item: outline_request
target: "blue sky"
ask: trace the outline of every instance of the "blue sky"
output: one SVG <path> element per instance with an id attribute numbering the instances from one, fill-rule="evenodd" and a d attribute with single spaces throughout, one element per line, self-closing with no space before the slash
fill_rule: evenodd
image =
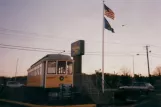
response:
<path id="1" fill-rule="evenodd" d="M 0 44 L 5 44 L 23 46 L 43 48 L 48 48 L 56 50 L 66 50 L 68 54 L 70 50 L 71 43 L 77 40 L 81 39 L 85 40 L 85 49 L 86 53 L 83 57 L 83 72 L 88 73 L 94 73 L 95 70 L 101 68 L 101 54 L 102 26 L 102 0 L 0 0 Z M 112 73 L 114 71 L 118 72 L 122 67 L 126 67 L 132 70 L 133 65 L 132 62 L 132 58 L 131 54 L 135 56 L 135 72 L 147 75 L 146 51 L 144 46 L 148 44 L 152 53 L 150 53 L 150 68 L 152 72 L 156 66 L 160 65 L 161 53 L 160 49 L 161 49 L 160 35 L 161 21 L 160 22 L 161 17 L 160 13 L 161 9 L 159 0 L 105 0 L 105 4 L 112 9 L 115 13 L 115 20 L 107 19 L 115 30 L 114 34 L 107 30 L 105 30 L 105 72 Z M 15 72 L 16 66 L 16 61 L 19 57 L 18 71 L 18 75 L 25 75 L 27 70 L 30 66 L 32 64 L 40 58 L 49 53 L 46 52 L 36 52 L 15 50 L 0 48 L 0 75 L 13 76 Z M 90 51 L 91 52 L 98 52 L 99 55 L 91 55 Z M 24 32 L 23 33 L 10 31 L 12 30 Z M 137 52 L 141 55 L 136 56 Z M 57 54 L 61 51 L 56 51 Z M 122 27 L 125 23 L 126 26 Z"/>

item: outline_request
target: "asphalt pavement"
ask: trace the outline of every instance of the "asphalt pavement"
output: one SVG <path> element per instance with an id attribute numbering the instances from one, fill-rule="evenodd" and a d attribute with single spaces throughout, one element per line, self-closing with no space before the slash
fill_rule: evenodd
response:
<path id="1" fill-rule="evenodd" d="M 158 92 L 154 92 L 150 94 L 147 96 L 145 96 L 147 97 L 142 100 L 134 104 L 127 105 L 117 106 L 112 105 L 110 106 L 104 106 L 107 107 L 161 107 L 161 91 L 156 91 Z M 20 106 L 12 104 L 3 102 L 0 102 L 0 107 L 24 107 L 26 106 L 22 106 L 18 105 Z"/>
<path id="2" fill-rule="evenodd" d="M 161 88 L 159 89 L 158 89 L 154 92 L 150 93 L 148 96 L 144 96 L 143 99 L 133 104 L 118 106 L 113 106 L 115 105 L 107 106 L 104 107 L 161 107 Z M 0 107 L 24 107 L 26 106 L 22 106 L 18 105 L 20 106 L 12 104 L 3 102 L 0 102 Z"/>

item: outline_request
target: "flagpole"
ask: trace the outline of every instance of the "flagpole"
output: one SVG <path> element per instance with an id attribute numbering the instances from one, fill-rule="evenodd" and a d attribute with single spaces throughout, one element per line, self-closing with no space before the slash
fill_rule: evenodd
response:
<path id="1" fill-rule="evenodd" d="M 102 33 L 102 91 L 104 94 L 104 0 L 103 1 L 103 20 Z"/>

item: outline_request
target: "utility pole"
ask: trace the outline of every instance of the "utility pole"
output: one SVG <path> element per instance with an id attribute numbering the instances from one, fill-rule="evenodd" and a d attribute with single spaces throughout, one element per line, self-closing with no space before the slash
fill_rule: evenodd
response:
<path id="1" fill-rule="evenodd" d="M 149 62 L 149 48 L 148 50 L 149 46 L 146 46 L 147 59 L 148 71 L 149 78 L 149 82 L 151 82 L 151 80 L 150 69 Z"/>

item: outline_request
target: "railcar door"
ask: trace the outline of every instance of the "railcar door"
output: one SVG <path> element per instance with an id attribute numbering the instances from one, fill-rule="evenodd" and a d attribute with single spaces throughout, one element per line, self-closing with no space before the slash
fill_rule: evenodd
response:
<path id="1" fill-rule="evenodd" d="M 46 88 L 53 88 L 56 86 L 53 84 L 57 82 L 55 81 L 56 75 L 56 71 L 57 67 L 56 69 L 57 63 L 57 61 L 48 61 L 47 65 L 46 68 L 47 66 L 46 72 L 45 76 L 46 74 L 46 85 L 45 83 Z"/>

